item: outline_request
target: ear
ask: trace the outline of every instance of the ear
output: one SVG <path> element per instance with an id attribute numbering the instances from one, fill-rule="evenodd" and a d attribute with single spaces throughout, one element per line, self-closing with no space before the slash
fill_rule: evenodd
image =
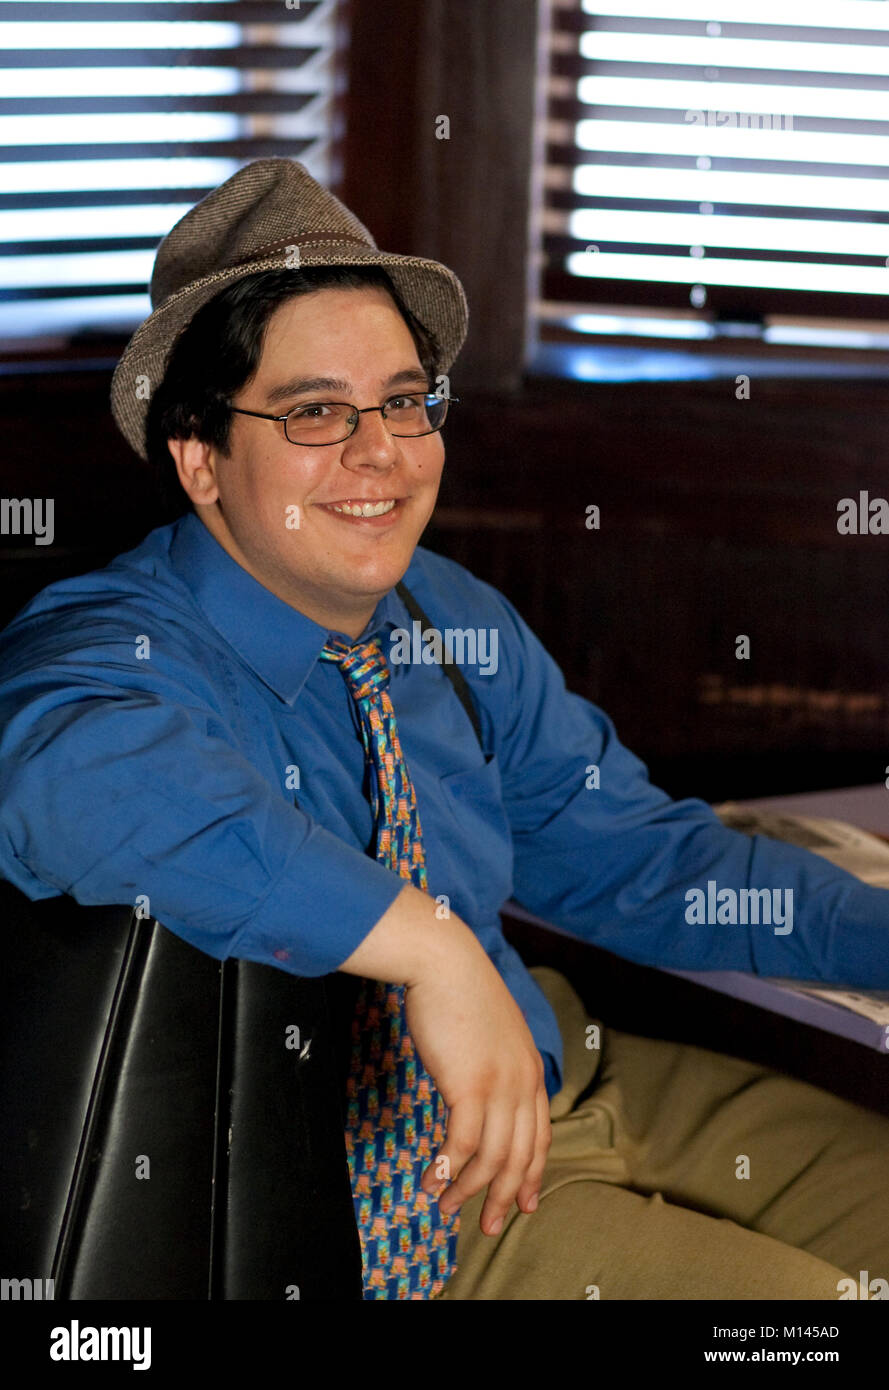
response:
<path id="1" fill-rule="evenodd" d="M 167 446 L 174 461 L 181 486 L 195 506 L 213 504 L 218 498 L 219 492 L 216 474 L 216 453 L 212 446 L 193 437 L 187 439 L 171 438 L 167 439 Z"/>

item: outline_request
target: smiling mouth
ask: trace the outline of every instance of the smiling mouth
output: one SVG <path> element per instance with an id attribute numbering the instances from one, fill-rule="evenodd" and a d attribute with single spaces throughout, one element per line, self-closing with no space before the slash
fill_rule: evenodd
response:
<path id="1" fill-rule="evenodd" d="M 329 504 L 324 504 L 324 509 L 348 516 L 370 518 L 384 515 L 392 511 L 400 499 L 387 499 L 374 502 L 364 502 L 348 500 L 341 502 Z"/>

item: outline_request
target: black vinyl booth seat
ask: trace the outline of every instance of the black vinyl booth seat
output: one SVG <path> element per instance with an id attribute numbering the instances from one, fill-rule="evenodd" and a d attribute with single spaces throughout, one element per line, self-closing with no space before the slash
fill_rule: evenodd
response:
<path id="1" fill-rule="evenodd" d="M 4 946 L 2 1029 L 2 1278 L 54 1281 L 55 1299 L 226 1300 L 361 1299 L 361 1259 L 344 1144 L 343 1092 L 351 1012 L 358 981 L 343 974 L 308 980 L 253 962 L 214 960 L 129 906 L 84 906 L 67 896 L 32 902 L 11 883 L 0 879 L 0 915 Z"/>
<path id="2" fill-rule="evenodd" d="M 0 878 L 0 926 L 3 930 L 0 1205 L 0 1279 L 54 1282 L 54 1298 L 65 1300 L 199 1300 L 362 1299 L 361 1258 L 344 1143 L 344 1099 L 358 978 L 338 972 L 311 980 L 241 959 L 218 962 L 130 906 L 83 906 L 67 895 L 32 902 L 12 884 Z M 886 1114 L 885 1055 L 621 957 L 561 933 L 508 916 L 504 934 L 529 966 L 544 964 L 560 970 L 579 992 L 589 1013 L 626 1032 L 712 1048 L 775 1068 Z"/>

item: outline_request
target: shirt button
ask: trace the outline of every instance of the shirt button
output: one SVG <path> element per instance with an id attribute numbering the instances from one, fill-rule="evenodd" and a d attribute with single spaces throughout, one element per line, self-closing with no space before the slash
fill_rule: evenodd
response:
<path id="1" fill-rule="evenodd" d="M 290 951 L 283 948 L 279 948 L 273 952 L 273 955 L 276 960 L 285 961 L 290 959 Z"/>

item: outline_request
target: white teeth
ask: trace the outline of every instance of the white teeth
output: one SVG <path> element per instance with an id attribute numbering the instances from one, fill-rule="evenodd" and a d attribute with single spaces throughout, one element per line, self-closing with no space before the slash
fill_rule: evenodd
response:
<path id="1" fill-rule="evenodd" d="M 347 501 L 342 504 L 332 504 L 332 509 L 340 513 L 355 516 L 370 517 L 382 515 L 392 510 L 395 505 L 395 498 L 377 503 L 351 503 Z"/>

